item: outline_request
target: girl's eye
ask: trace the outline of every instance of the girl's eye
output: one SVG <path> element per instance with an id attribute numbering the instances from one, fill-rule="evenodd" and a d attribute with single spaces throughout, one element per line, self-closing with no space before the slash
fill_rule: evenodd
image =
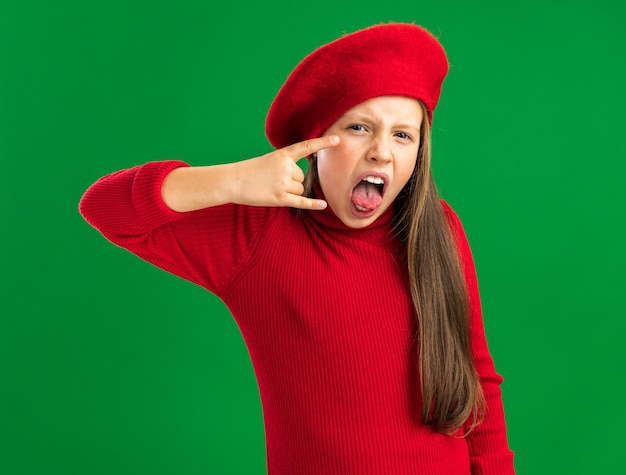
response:
<path id="1" fill-rule="evenodd" d="M 410 140 L 411 138 L 411 136 L 403 132 L 398 132 L 397 131 L 396 136 L 403 140 Z"/>
<path id="2" fill-rule="evenodd" d="M 349 129 L 357 131 L 365 131 L 365 127 L 363 125 L 357 124 L 353 124 L 348 127 Z"/>

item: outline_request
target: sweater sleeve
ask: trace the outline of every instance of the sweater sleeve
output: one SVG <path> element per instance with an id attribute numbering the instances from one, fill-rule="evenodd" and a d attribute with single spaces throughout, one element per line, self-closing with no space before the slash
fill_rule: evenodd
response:
<path id="1" fill-rule="evenodd" d="M 504 413 L 500 386 L 503 380 L 501 376 L 496 372 L 493 360 L 489 352 L 484 328 L 477 277 L 471 250 L 460 219 L 447 203 L 442 202 L 445 214 L 451 226 L 457 245 L 465 277 L 470 305 L 470 319 L 472 351 L 475 365 L 481 383 L 487 406 L 483 422 L 472 430 L 467 437 L 471 463 L 471 470 L 473 475 L 507 475 L 514 474 L 513 453 L 508 446 Z"/>
<path id="2" fill-rule="evenodd" d="M 175 212 L 165 205 L 161 197 L 162 183 L 169 172 L 178 167 L 188 166 L 185 162 L 173 161 L 152 162 L 105 176 L 89 187 L 80 201 L 79 210 L 86 221 L 99 231 L 110 241 L 158 267 L 201 286 L 220 296 L 254 249 L 260 231 L 268 220 L 271 208 L 255 208 L 229 204 L 186 213 Z"/>

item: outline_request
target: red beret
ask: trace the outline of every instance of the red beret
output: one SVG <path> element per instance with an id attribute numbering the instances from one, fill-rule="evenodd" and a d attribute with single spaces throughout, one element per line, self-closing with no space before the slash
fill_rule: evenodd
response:
<path id="1" fill-rule="evenodd" d="M 393 23 L 377 25 L 346 35 L 317 49 L 302 60 L 289 76 L 271 105 L 266 120 L 266 133 L 269 140 L 276 148 L 319 136 L 346 111 L 360 103 L 372 98 L 385 95 L 401 95 L 421 100 L 426 106 L 430 121 L 449 67 L 444 49 L 434 36 L 423 28 L 412 24 Z"/>

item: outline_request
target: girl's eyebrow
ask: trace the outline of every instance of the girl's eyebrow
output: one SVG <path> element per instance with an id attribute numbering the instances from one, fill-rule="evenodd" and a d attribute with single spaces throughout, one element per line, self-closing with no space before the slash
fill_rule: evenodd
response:
<path id="1" fill-rule="evenodd" d="M 421 126 L 410 123 L 400 123 L 394 125 L 394 128 L 405 129 L 412 129 L 418 131 L 420 130 L 420 127 Z"/>
<path id="2" fill-rule="evenodd" d="M 366 114 L 354 114 L 348 113 L 343 116 L 343 120 L 350 122 L 358 122 L 373 123 L 377 122 L 376 119 Z M 417 124 L 409 122 L 401 122 L 399 123 L 394 123 L 393 128 L 420 130 L 421 126 Z"/>

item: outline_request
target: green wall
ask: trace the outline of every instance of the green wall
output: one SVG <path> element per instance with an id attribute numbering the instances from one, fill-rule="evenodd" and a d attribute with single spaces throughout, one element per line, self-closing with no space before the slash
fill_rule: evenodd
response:
<path id="1" fill-rule="evenodd" d="M 139 1 L 56 2 L 4 0 L 0 4 L 0 200 L 2 215 L 0 327 L 0 474 L 261 474 L 265 472 L 262 415 L 254 375 L 238 329 L 219 300 L 200 288 L 165 273 L 106 242 L 77 214 L 77 202 L 88 185 L 106 173 L 152 160 L 179 158 L 196 165 L 233 161 L 262 154 L 271 149 L 264 135 L 264 117 L 274 95 L 293 66 L 310 50 L 345 33 L 380 21 L 415 21 L 437 33 L 452 64 L 434 120 L 434 168 L 440 191 L 461 216 L 474 251 L 481 286 L 488 338 L 501 375 L 510 441 L 519 474 L 626 474 L 623 400 L 625 355 L 625 219 L 626 3 L 615 1 L 453 1 L 269 2 Z"/>

